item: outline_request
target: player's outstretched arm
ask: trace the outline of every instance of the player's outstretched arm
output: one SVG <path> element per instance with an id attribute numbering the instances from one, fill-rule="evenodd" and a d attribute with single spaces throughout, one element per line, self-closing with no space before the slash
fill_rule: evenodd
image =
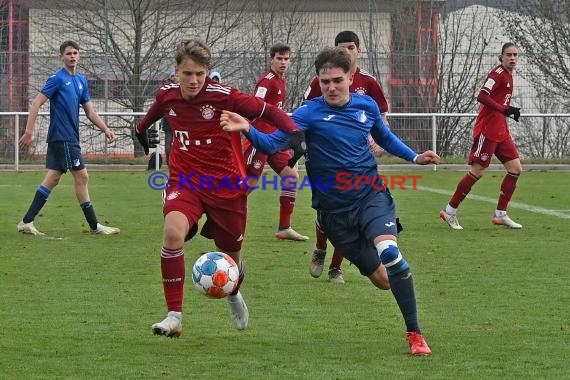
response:
<path id="1" fill-rule="evenodd" d="M 279 150 L 284 149 L 293 149 L 293 157 L 288 164 L 294 166 L 295 162 L 306 152 L 306 145 L 303 132 L 299 130 L 293 131 L 290 135 L 280 130 L 274 132 L 270 134 L 265 134 L 256 130 L 254 127 L 249 124 L 249 121 L 239 114 L 224 110 L 220 117 L 220 124 L 225 131 L 232 132 L 243 132 L 255 147 L 269 154 L 273 154 Z"/>
<path id="2" fill-rule="evenodd" d="M 415 163 L 420 165 L 435 164 L 439 164 L 440 160 L 440 157 L 434 152 L 430 150 L 428 150 L 418 155 L 415 159 Z"/>
<path id="3" fill-rule="evenodd" d="M 393 155 L 420 165 L 435 164 L 439 164 L 440 157 L 434 152 L 430 150 L 424 152 L 420 154 L 415 153 L 412 149 L 405 144 L 384 125 L 380 125 L 371 129 L 371 134 L 374 140 L 382 147 L 391 154 Z"/>
<path id="4" fill-rule="evenodd" d="M 244 132 L 246 133 L 250 131 L 250 125 L 249 121 L 242 116 L 234 112 L 223 110 L 220 119 L 220 124 L 223 130 L 229 132 Z"/>

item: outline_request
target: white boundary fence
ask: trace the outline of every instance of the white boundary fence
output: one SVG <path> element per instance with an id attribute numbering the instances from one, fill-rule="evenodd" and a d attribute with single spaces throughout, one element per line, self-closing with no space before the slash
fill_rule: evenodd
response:
<path id="1" fill-rule="evenodd" d="M 462 118 L 474 118 L 478 115 L 475 113 L 389 113 L 388 116 L 390 119 L 397 118 L 431 118 L 431 150 L 437 153 L 437 144 L 438 140 L 437 131 L 437 123 L 439 118 L 461 117 Z M 20 137 L 20 127 L 21 119 L 28 116 L 28 112 L 0 112 L 0 117 L 14 116 L 14 170 L 18 171 L 20 167 L 19 157 L 20 153 L 18 142 Z M 106 122 L 108 117 L 127 117 L 131 118 L 144 116 L 146 112 L 97 112 Z M 526 114 L 521 114 L 521 118 L 570 118 L 570 113 L 552 113 L 548 114 L 542 113 L 530 113 Z M 49 117 L 49 112 L 40 112 L 39 115 Z M 161 153 L 161 144 L 156 149 L 157 155 Z M 157 164 L 156 168 L 158 171 L 159 165 L 159 160 L 156 160 Z M 79 117 L 84 118 L 85 116 L 82 112 Z M 437 170 L 434 164 L 433 170 Z"/>

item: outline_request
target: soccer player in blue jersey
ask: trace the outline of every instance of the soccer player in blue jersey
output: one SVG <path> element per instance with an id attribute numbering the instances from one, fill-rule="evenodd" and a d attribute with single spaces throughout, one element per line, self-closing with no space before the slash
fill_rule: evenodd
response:
<path id="1" fill-rule="evenodd" d="M 80 57 L 78 44 L 72 41 L 66 41 L 60 45 L 60 58 L 64 66 L 54 74 L 48 78 L 43 88 L 30 106 L 25 132 L 19 140 L 19 145 L 24 151 L 30 147 L 34 138 L 35 122 L 41 107 L 49 98 L 50 102 L 50 120 L 47 138 L 48 147 L 46 157 L 46 167 L 48 171 L 42 183 L 37 190 L 33 200 L 27 212 L 17 226 L 19 232 L 35 235 L 45 235 L 34 226 L 33 221 L 47 201 L 50 194 L 58 184 L 62 175 L 70 169 L 74 179 L 76 196 L 92 232 L 98 234 L 115 234 L 121 231 L 117 228 L 106 226 L 99 223 L 89 196 L 88 187 L 88 174 L 81 153 L 79 134 L 79 106 L 82 106 L 88 119 L 102 131 L 110 143 L 115 141 L 116 137 L 96 112 L 91 102 L 87 81 L 82 75 L 76 72 L 78 63 Z"/>
<path id="2" fill-rule="evenodd" d="M 334 42 L 336 46 L 340 47 L 346 50 L 351 57 L 351 68 L 352 82 L 349 88 L 350 92 L 367 95 L 374 99 L 378 105 L 382 115 L 383 121 L 388 125 L 387 114 L 389 107 L 379 80 L 358 66 L 358 61 L 361 54 L 360 41 L 358 35 L 352 31 L 342 31 L 336 35 Z M 311 276 L 316 278 L 320 277 L 323 270 L 325 258 L 327 251 L 327 238 L 316 220 L 315 227 L 315 234 L 316 238 L 315 247 L 312 254 L 309 269 Z M 335 246 L 328 270 L 328 277 L 330 282 L 340 284 L 345 283 L 341 266 L 343 259 L 343 255 Z M 318 76 L 315 76 L 312 81 L 304 96 L 305 99 L 311 99 L 322 95 Z M 370 147 L 375 156 L 379 157 L 382 153 L 381 149 L 374 141 L 370 135 L 369 137 Z M 402 226 L 396 220 L 399 228 Z"/>
<path id="3" fill-rule="evenodd" d="M 369 147 L 368 137 L 370 133 L 376 142 L 391 154 L 421 165 L 439 162 L 439 156 L 430 150 L 418 155 L 395 136 L 383 122 L 379 108 L 375 101 L 368 96 L 348 92 L 352 79 L 350 72 L 350 56 L 341 48 L 330 48 L 320 52 L 315 61 L 315 66 L 323 96 L 304 102 L 291 116 L 305 135 L 307 144 L 306 161 L 307 172 L 312 185 L 312 207 L 316 209 L 319 222 L 334 245 L 377 287 L 385 289 L 382 276 L 381 264 L 386 267 L 391 290 L 403 315 L 407 331 L 407 339 L 412 355 L 430 355 L 431 351 L 420 330 L 417 314 L 415 294 L 410 266 L 403 257 L 397 245 L 396 213 L 394 200 L 378 175 L 376 163 Z M 254 145 L 270 154 L 283 147 L 291 138 L 278 130 L 270 135 L 257 132 L 245 119 L 231 112 L 225 112 L 221 119 L 222 128 L 229 131 L 243 131 Z"/>

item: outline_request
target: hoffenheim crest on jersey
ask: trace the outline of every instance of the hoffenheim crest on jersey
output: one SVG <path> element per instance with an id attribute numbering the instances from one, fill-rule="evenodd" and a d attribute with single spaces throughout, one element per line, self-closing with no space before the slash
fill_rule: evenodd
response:
<path id="1" fill-rule="evenodd" d="M 366 116 L 365 111 L 361 111 L 360 115 L 359 116 L 359 120 L 361 123 L 365 123 L 367 121 L 367 117 Z"/>

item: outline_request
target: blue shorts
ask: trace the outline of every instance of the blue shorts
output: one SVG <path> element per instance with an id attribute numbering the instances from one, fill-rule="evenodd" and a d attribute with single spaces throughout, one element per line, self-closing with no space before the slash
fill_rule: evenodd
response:
<path id="1" fill-rule="evenodd" d="M 46 158 L 46 168 L 59 171 L 64 173 L 68 170 L 80 170 L 85 168 L 85 166 L 81 151 L 80 145 L 76 143 L 60 141 L 48 143 Z"/>
<path id="2" fill-rule="evenodd" d="M 352 211 L 341 213 L 334 213 L 319 211 L 317 217 L 320 224 L 332 244 L 343 253 L 344 257 L 354 264 L 363 276 L 369 276 L 377 270 L 381 263 L 380 258 L 374 245 L 374 239 L 381 235 L 391 235 L 398 236 L 397 228 L 395 203 L 388 189 L 374 190 L 359 202 L 358 207 Z"/>

